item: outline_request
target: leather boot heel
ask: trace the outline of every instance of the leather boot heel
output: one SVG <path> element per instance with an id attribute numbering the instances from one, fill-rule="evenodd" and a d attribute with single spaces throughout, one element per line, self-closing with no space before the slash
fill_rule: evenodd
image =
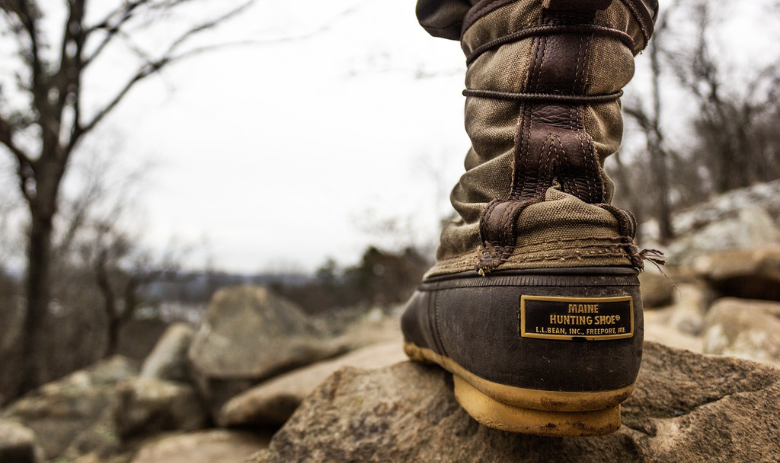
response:
<path id="1" fill-rule="evenodd" d="M 641 359 L 643 331 L 642 308 L 635 268 L 598 267 L 495 272 L 488 278 L 464 274 L 426 280 L 412 298 L 402 319 L 406 354 L 415 361 L 437 364 L 453 374 L 455 397 L 464 409 L 480 423 L 499 430 L 550 436 L 593 436 L 613 432 L 620 427 L 620 404 L 632 394 Z"/>

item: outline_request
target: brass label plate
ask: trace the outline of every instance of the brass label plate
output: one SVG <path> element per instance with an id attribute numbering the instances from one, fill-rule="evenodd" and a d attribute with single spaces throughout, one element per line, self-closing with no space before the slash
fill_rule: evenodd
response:
<path id="1" fill-rule="evenodd" d="M 634 336 L 634 318 L 633 301 L 630 296 L 599 298 L 574 297 L 530 296 L 522 295 L 520 301 L 520 337 L 577 341 L 594 341 L 630 338 Z"/>

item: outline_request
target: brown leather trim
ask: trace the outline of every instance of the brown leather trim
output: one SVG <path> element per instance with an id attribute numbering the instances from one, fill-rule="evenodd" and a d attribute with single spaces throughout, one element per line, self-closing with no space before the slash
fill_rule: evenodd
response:
<path id="1" fill-rule="evenodd" d="M 559 26 L 541 26 L 533 27 L 514 32 L 498 38 L 482 45 L 478 47 L 467 57 L 466 64 L 470 64 L 483 53 L 487 51 L 505 44 L 522 40 L 533 36 L 562 33 L 591 33 L 616 38 L 633 51 L 635 46 L 632 38 L 625 32 L 615 29 L 602 26 L 592 25 L 561 25 Z"/>
<path id="2" fill-rule="evenodd" d="M 471 8 L 465 16 L 463 22 L 461 38 L 467 29 L 477 21 L 477 20 L 491 12 L 505 5 L 520 1 L 518 0 L 481 0 Z"/>
<path id="3" fill-rule="evenodd" d="M 463 96 L 516 101 L 524 101 L 541 103 L 572 104 L 576 105 L 605 103 L 619 100 L 624 95 L 622 90 L 610 94 L 592 95 L 571 95 L 547 93 L 519 93 L 472 89 L 467 89 L 462 92 Z"/>
<path id="4" fill-rule="evenodd" d="M 657 16 L 658 8 L 658 4 L 657 0 L 620 0 L 630 11 L 639 24 L 645 41 L 644 47 L 653 35 L 654 29 L 654 22 Z M 495 10 L 508 4 L 514 3 L 519 0 L 481 0 L 470 9 L 464 17 L 461 32 L 461 37 L 477 20 Z M 556 3 L 554 4 L 568 5 L 571 11 L 576 8 L 578 10 L 594 10 L 605 9 L 601 7 L 603 3 L 610 3 L 614 0 L 591 0 L 591 3 L 586 0 L 543 0 L 545 4 Z M 636 54 L 642 49 L 635 49 L 634 50 Z"/>
<path id="5" fill-rule="evenodd" d="M 517 238 L 516 221 L 525 208 L 543 200 L 545 192 L 557 181 L 564 192 L 571 194 L 588 203 L 595 204 L 604 202 L 604 185 L 592 138 L 584 130 L 584 106 L 564 101 L 522 101 L 515 152 L 512 186 L 508 198 L 491 202 L 480 217 L 480 238 L 483 245 L 477 267 L 481 273 L 489 272 L 500 266 L 511 254 Z M 534 37 L 528 80 L 523 90 L 525 94 L 555 94 L 586 98 L 587 66 L 594 34 L 559 33 Z M 543 12 L 540 26 L 585 26 L 593 24 L 596 11 L 565 11 L 550 9 Z"/>
<path id="6" fill-rule="evenodd" d="M 543 0 L 542 4 L 543 8 L 555 10 L 582 11 L 586 11 L 603 10 L 611 6 L 612 0 Z"/>
<path id="7" fill-rule="evenodd" d="M 628 7 L 639 24 L 645 40 L 645 47 L 652 36 L 654 31 L 654 19 L 657 13 L 657 2 L 655 2 L 655 7 L 651 12 L 651 7 L 646 3 L 653 0 L 619 0 Z"/>
<path id="8" fill-rule="evenodd" d="M 539 198 L 550 188 L 557 176 L 563 190 L 589 203 L 603 203 L 603 187 L 592 141 L 584 131 L 583 107 L 549 103 L 536 105 L 530 113 L 529 122 L 519 134 L 516 155 L 515 183 L 510 198 L 518 195 L 522 199 Z M 585 90 L 587 63 L 593 35 L 582 34 L 578 36 L 566 35 L 543 36 L 538 40 L 531 68 L 528 91 L 544 93 L 560 93 L 568 95 L 583 95 Z M 549 10 L 542 16 L 546 24 L 555 25 L 563 23 L 592 21 L 595 16 L 595 12 L 578 15 Z"/>

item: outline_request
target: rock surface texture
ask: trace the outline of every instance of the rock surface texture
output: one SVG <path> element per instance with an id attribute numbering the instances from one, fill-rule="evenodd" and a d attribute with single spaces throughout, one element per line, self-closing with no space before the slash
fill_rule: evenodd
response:
<path id="1" fill-rule="evenodd" d="M 691 462 L 778 461 L 780 452 L 780 370 L 773 367 L 731 358 L 708 357 L 647 342 L 645 356 L 635 392 L 623 407 L 623 426 L 616 434 L 593 438 L 547 438 L 506 433 L 481 426 L 467 415 L 453 399 L 451 375 L 438 368 L 405 362 L 388 368 L 368 372 L 351 368 L 339 370 L 306 399 L 290 420 L 274 437 L 269 448 L 253 456 L 249 462 L 340 461 L 439 461 L 444 462 L 507 461 L 530 462 L 553 461 L 604 462 Z"/>
<path id="2" fill-rule="evenodd" d="M 712 297 L 707 288 L 700 284 L 687 284 L 679 284 L 676 294 L 675 302 L 672 308 L 670 318 L 668 322 L 670 326 L 685 334 L 693 336 L 697 336 L 701 335 L 704 325 L 704 320 Z"/>
<path id="3" fill-rule="evenodd" d="M 711 308 L 706 318 L 706 330 L 704 334 L 704 353 L 726 355 L 774 364 L 780 367 L 780 303 L 730 298 L 724 298 L 716 301 Z"/>
<path id="4" fill-rule="evenodd" d="M 304 399 L 323 381 L 334 372 L 346 366 L 367 369 L 377 369 L 408 360 L 402 349 L 402 341 L 399 335 L 397 340 L 363 348 L 332 360 L 322 361 L 294 371 L 265 382 L 235 397 L 225 404 L 220 413 L 218 421 L 221 426 L 276 425 L 281 425 L 285 423 Z"/>

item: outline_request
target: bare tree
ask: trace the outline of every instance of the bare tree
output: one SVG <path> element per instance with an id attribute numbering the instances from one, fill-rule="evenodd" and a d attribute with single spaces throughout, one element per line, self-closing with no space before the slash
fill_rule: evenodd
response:
<path id="1" fill-rule="evenodd" d="M 673 239 L 672 214 L 675 209 L 690 206 L 715 194 L 780 177 L 780 104 L 777 97 L 780 80 L 780 59 L 774 56 L 769 64 L 734 66 L 733 54 L 717 51 L 717 41 L 720 21 L 715 12 L 724 16 L 725 3 L 709 0 L 675 0 L 663 9 L 656 23 L 656 34 L 642 59 L 647 59 L 649 90 L 639 97 L 627 98 L 624 109 L 629 120 L 635 123 L 643 137 L 647 159 L 636 156 L 616 165 L 616 178 L 623 190 L 635 196 L 627 200 L 631 207 L 654 217 L 659 225 L 659 240 L 664 244 Z M 639 193 L 626 188 L 630 183 L 647 185 Z M 728 4 L 737 11 L 753 6 L 748 4 Z M 686 105 L 674 105 L 672 98 L 686 98 Z M 647 180 L 635 175 L 638 171 L 647 176 Z M 772 55 L 761 51 L 764 61 Z"/>
<path id="2" fill-rule="evenodd" d="M 63 195 L 58 225 L 53 244 L 53 264 L 57 278 L 66 281 L 65 273 L 79 273 L 79 285 L 95 288 L 101 300 L 105 320 L 105 341 L 102 357 L 118 353 L 120 329 L 132 319 L 138 306 L 138 292 L 145 285 L 162 280 L 179 279 L 180 268 L 191 246 L 171 243 L 163 253 L 153 253 L 142 245 L 142 232 L 139 226 L 130 222 L 138 215 L 138 203 L 153 167 L 144 163 L 134 168 L 128 168 L 119 162 L 116 136 L 112 146 L 85 146 L 71 169 L 80 175 L 69 179 L 79 181 L 79 189 L 73 193 Z M 60 285 L 54 284 L 55 294 Z"/>
<path id="3" fill-rule="evenodd" d="M 625 113 L 636 122 L 645 137 L 646 147 L 650 161 L 649 165 L 655 194 L 656 216 L 659 226 L 659 239 L 661 243 L 667 243 L 674 238 L 674 231 L 672 225 L 671 187 L 669 179 L 669 165 L 672 154 L 668 146 L 662 124 L 663 112 L 663 101 L 661 85 L 662 65 L 662 50 L 669 26 L 669 19 L 679 2 L 678 0 L 661 13 L 657 21 L 653 40 L 649 43 L 648 52 L 650 63 L 650 72 L 651 90 L 648 104 L 637 98 L 628 100 L 624 108 Z"/>
<path id="4" fill-rule="evenodd" d="M 625 152 L 622 148 L 611 157 L 612 163 L 606 166 L 609 174 L 613 177 L 620 187 L 621 196 L 615 199 L 616 205 L 629 209 L 634 215 L 638 224 L 642 224 L 646 218 L 646 206 L 644 198 L 636 191 L 636 187 L 639 182 L 638 173 L 647 170 L 643 168 L 639 168 L 640 159 L 632 159 L 630 165 L 623 161 Z M 637 243 L 643 243 L 644 237 L 642 227 L 637 227 L 635 239 Z"/>
<path id="5" fill-rule="evenodd" d="M 696 112 L 691 125 L 696 138 L 692 159 L 708 172 L 712 189 L 717 193 L 748 186 L 757 182 L 771 180 L 780 176 L 780 160 L 777 156 L 778 146 L 778 118 L 777 86 L 780 81 L 780 72 L 777 60 L 769 65 L 750 69 L 747 75 L 730 76 L 724 71 L 728 63 L 724 58 L 713 51 L 710 37 L 715 25 L 711 2 L 697 0 L 690 6 L 690 19 L 695 25 L 695 39 L 689 49 L 670 57 L 669 63 L 683 88 L 688 91 L 696 105 Z"/>
<path id="6" fill-rule="evenodd" d="M 175 62 L 214 47 L 190 47 L 192 39 L 243 12 L 253 1 L 223 6 L 222 12 L 190 25 L 166 43 L 147 51 L 137 42 L 163 21 L 169 21 L 172 15 L 196 3 L 207 3 L 209 0 L 119 0 L 98 19 L 90 22 L 86 7 L 95 6 L 86 0 L 67 0 L 60 31 L 47 31 L 44 19 L 53 7 L 51 2 L 42 3 L 36 0 L 0 0 L 1 39 L 11 41 L 17 66 L 16 81 L 17 93 L 9 98 L 6 87 L 0 90 L 0 143 L 16 162 L 18 186 L 29 210 L 29 228 L 27 248 L 26 314 L 24 347 L 26 371 L 22 392 L 41 384 L 47 357 L 45 323 L 51 297 L 50 285 L 53 223 L 57 213 L 60 189 L 72 155 L 84 138 L 91 134 L 139 83 Z M 119 43 L 130 49 L 140 64 L 115 93 L 94 111 L 84 111 L 84 76 Z"/>
<path id="7" fill-rule="evenodd" d="M 180 273 L 183 260 L 188 251 L 186 246 L 171 246 L 159 257 L 155 257 L 152 253 L 140 246 L 137 241 L 117 227 L 114 221 L 93 224 L 92 229 L 94 239 L 82 242 L 81 253 L 85 262 L 89 264 L 92 270 L 95 283 L 102 297 L 105 316 L 107 321 L 106 340 L 103 358 L 118 353 L 120 332 L 121 328 L 132 319 L 138 306 L 138 293 L 141 288 L 153 282 L 166 281 L 185 281 L 188 277 Z"/>

